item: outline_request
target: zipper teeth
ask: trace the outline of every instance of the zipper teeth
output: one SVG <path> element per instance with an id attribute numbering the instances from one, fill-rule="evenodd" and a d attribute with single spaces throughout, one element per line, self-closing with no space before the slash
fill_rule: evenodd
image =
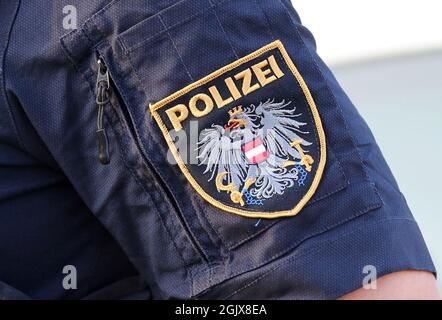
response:
<path id="1" fill-rule="evenodd" d="M 113 107 L 119 107 L 123 111 L 123 115 L 126 119 L 126 123 L 127 123 L 137 146 L 138 150 L 141 150 L 141 155 L 144 163 L 148 166 L 149 170 L 154 177 L 156 181 L 166 195 L 169 201 L 174 208 L 179 218 L 181 223 L 185 230 L 187 234 L 189 239 L 203 260 L 207 262 L 208 258 L 201 247 L 199 243 L 195 238 L 186 221 L 186 220 L 182 214 L 178 204 L 175 199 L 172 193 L 166 183 L 163 179 L 156 171 L 147 159 L 145 155 L 145 151 L 143 146 L 142 146 L 135 128 L 130 118 L 130 114 L 128 112 L 127 116 L 124 111 L 130 112 L 127 110 L 123 110 L 123 106 L 126 108 L 125 104 L 122 101 L 121 97 L 118 92 L 115 88 L 111 75 L 109 73 L 109 89 L 116 99 L 108 99 L 110 104 L 115 103 L 119 105 Z M 99 60 L 105 65 L 105 63 L 101 56 L 99 56 Z"/>

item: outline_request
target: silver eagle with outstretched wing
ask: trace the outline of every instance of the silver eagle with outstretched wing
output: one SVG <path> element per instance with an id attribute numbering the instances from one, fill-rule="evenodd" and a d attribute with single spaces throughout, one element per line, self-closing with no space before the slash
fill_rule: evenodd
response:
<path id="1" fill-rule="evenodd" d="M 276 194 L 283 194 L 284 190 L 293 186 L 298 179 L 300 164 L 309 172 L 314 161 L 305 148 L 312 144 L 301 137 L 309 133 L 301 129 L 306 124 L 297 120 L 301 115 L 296 113 L 296 107 L 290 102 L 283 101 L 279 102 L 270 99 L 264 102 L 244 108 L 240 106 L 229 111 L 229 119 L 226 125 L 222 126 L 215 124 L 201 131 L 196 150 L 199 166 L 205 166 L 203 174 L 208 176 L 208 181 L 214 180 L 218 191 L 224 191 L 230 193 L 231 201 L 244 205 L 243 193 L 247 192 L 256 199 L 267 199 Z"/>

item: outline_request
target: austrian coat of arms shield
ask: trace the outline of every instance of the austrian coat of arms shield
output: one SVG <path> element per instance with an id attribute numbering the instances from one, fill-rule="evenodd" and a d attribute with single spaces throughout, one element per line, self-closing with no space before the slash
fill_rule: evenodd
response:
<path id="1" fill-rule="evenodd" d="M 211 204 L 226 212 L 248 217 L 261 218 L 274 218 L 295 215 L 301 211 L 318 187 L 326 162 L 326 140 L 319 113 L 309 89 L 281 41 L 276 41 L 210 74 L 150 106 L 150 110 L 163 134 L 171 152 L 185 177 L 197 193 Z M 181 152 L 176 137 L 184 133 L 186 137 L 185 142 L 186 152 Z"/>

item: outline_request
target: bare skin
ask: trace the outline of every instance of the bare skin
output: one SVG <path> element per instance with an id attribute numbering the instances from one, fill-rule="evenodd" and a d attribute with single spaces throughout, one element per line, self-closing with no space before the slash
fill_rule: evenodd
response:
<path id="1" fill-rule="evenodd" d="M 441 299 L 437 289 L 435 276 L 431 273 L 422 271 L 410 271 L 412 270 L 393 273 L 382 277 L 377 280 L 377 289 L 369 290 L 362 288 L 348 294 L 340 298 L 339 300 L 437 300 Z"/>

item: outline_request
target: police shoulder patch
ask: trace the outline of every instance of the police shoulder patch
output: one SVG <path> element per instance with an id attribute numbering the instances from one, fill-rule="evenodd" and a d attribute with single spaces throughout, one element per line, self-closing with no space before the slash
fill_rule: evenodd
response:
<path id="1" fill-rule="evenodd" d="M 168 97 L 150 106 L 150 111 L 158 124 L 179 167 L 194 189 L 211 204 L 227 212 L 254 218 L 273 218 L 297 215 L 316 191 L 324 169 L 326 158 L 326 140 L 320 117 L 310 91 L 282 43 L 278 40 L 226 66 L 174 93 Z"/>

